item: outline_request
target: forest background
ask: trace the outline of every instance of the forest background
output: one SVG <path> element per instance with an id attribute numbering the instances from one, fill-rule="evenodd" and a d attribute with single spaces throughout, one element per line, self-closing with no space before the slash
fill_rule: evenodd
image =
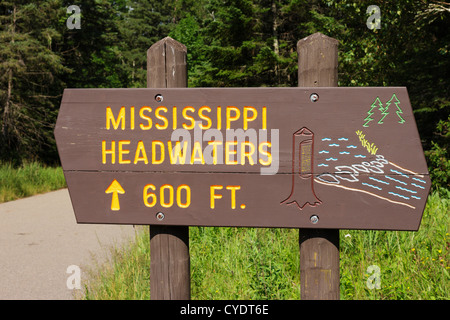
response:
<path id="1" fill-rule="evenodd" d="M 121 88 L 146 87 L 146 51 L 153 44 L 168 35 L 188 47 L 188 87 L 224 87 L 297 86 L 297 41 L 315 32 L 319 32 L 339 40 L 339 86 L 407 86 L 433 183 L 433 188 L 449 188 L 450 91 L 450 3 L 439 1 L 405 0 L 401 1 L 346 1 L 262 0 L 178 0 L 156 1 L 56 0 L 22 1 L 2 0 L 0 4 L 0 161 L 16 167 L 26 161 L 35 161 L 48 165 L 58 165 L 59 161 L 53 132 L 64 88 Z M 380 7 L 380 28 L 369 29 L 366 23 L 370 15 L 366 10 L 371 4 Z M 66 9 L 73 4 L 81 8 L 80 29 L 70 29 L 66 21 L 75 13 Z"/>

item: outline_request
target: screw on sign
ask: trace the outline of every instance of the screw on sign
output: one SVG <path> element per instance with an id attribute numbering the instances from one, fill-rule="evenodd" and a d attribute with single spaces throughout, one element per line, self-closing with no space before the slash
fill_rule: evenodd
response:
<path id="1" fill-rule="evenodd" d="M 406 88 L 401 87 L 361 88 L 316 87 L 312 88 L 184 88 L 132 89 L 65 89 L 55 131 L 57 145 L 77 220 L 82 223 L 271 227 L 404 230 L 418 230 L 431 183 Z"/>
<path id="2" fill-rule="evenodd" d="M 316 93 L 314 93 L 310 95 L 310 98 L 311 102 L 314 102 L 318 101 L 319 97 Z"/>

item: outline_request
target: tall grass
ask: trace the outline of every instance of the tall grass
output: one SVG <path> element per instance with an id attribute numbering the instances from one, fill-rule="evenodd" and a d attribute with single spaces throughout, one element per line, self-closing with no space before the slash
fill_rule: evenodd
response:
<path id="1" fill-rule="evenodd" d="M 66 187 L 65 179 L 61 167 L 48 167 L 37 162 L 32 162 L 30 163 L 26 163 L 16 167 L 8 163 L 0 163 L 0 203 L 18 199 L 41 193 L 47 192 Z"/>
<path id="2" fill-rule="evenodd" d="M 442 189 L 442 193 L 434 192 L 429 197 L 419 232 L 388 231 L 340 230 L 340 281 L 341 299 L 450 299 L 449 259 L 450 241 L 450 221 L 449 217 L 450 193 Z M 190 227 L 191 278 L 191 298 L 208 300 L 219 299 L 300 299 L 300 283 L 298 237 L 298 230 L 293 229 L 263 228 L 234 228 Z M 85 283 L 85 299 L 150 299 L 149 279 L 150 259 L 148 227 L 138 234 L 135 243 L 128 248 L 116 250 L 108 266 L 95 269 Z M 367 282 L 375 276 L 379 279 L 380 288 L 369 286 Z M 368 268 L 374 264 L 380 270 L 376 274 Z"/>
<path id="3" fill-rule="evenodd" d="M 448 191 L 442 189 L 441 194 L 434 192 L 429 196 L 420 228 L 418 232 L 366 231 L 350 231 L 341 233 L 341 298 L 346 299 L 396 299 L 419 300 L 450 299 L 450 265 L 449 261 L 450 241 L 450 199 Z M 374 272 L 367 269 L 372 265 L 379 267 L 380 290 L 367 285 L 368 278 L 376 276 Z"/>
<path id="4" fill-rule="evenodd" d="M 91 280 L 84 286 L 84 292 L 76 293 L 79 298 L 90 300 L 106 300 L 110 299 L 119 300 L 148 300 L 150 296 L 149 280 L 150 276 L 149 272 L 150 258 L 148 251 L 149 244 L 148 227 L 137 227 L 135 240 L 128 246 L 116 247 L 110 247 L 106 253 L 110 258 L 92 266 L 82 267 L 87 277 Z M 147 232 L 142 231 L 147 229 Z"/>
<path id="5" fill-rule="evenodd" d="M 193 299 L 211 300 L 216 299 L 299 299 L 299 272 L 298 231 L 293 229 L 263 228 L 212 228 L 199 227 L 190 229 L 191 267 L 191 294 Z"/>

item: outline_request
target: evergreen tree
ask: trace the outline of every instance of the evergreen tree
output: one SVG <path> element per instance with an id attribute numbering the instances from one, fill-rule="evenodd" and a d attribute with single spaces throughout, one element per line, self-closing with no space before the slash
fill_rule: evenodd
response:
<path id="1" fill-rule="evenodd" d="M 73 71 L 70 73 L 66 73 L 63 78 L 68 87 L 79 88 L 91 87 L 98 88 L 123 87 L 127 80 L 127 72 L 121 65 L 122 50 L 118 47 L 119 39 L 118 21 L 124 17 L 121 11 L 125 11 L 125 4 L 124 0 L 115 1 L 101 0 L 92 1 L 88 0 L 80 0 L 76 2 L 81 11 L 81 29 L 69 29 L 66 25 L 66 21 L 71 14 L 66 11 L 69 6 L 74 2 L 70 0 L 65 0 L 60 4 L 64 14 L 60 19 L 59 27 L 62 34 L 62 39 L 57 50 L 58 55 L 64 59 L 64 65 Z"/>
<path id="2" fill-rule="evenodd" d="M 205 76 L 194 85 L 199 86 L 252 86 L 249 76 L 248 67 L 251 63 L 255 47 L 252 41 L 252 36 L 254 25 L 253 17 L 254 9 L 250 0 L 229 0 L 223 1 L 213 0 L 206 7 L 208 14 L 204 21 L 204 26 L 202 32 L 205 43 L 205 57 L 208 62 L 201 65 L 201 70 Z"/>
<path id="3" fill-rule="evenodd" d="M 187 47 L 187 56 L 188 78 L 188 86 L 190 87 L 195 86 L 202 82 L 204 75 L 202 71 L 209 68 L 208 67 L 212 64 L 206 61 L 205 52 L 206 52 L 204 38 L 201 32 L 201 26 L 197 18 L 192 15 L 188 14 L 178 22 L 176 26 L 169 35 L 174 39 L 183 44 Z"/>
<path id="4" fill-rule="evenodd" d="M 127 76 L 126 87 L 146 87 L 147 58 L 146 53 L 150 46 L 169 35 L 174 26 L 173 4 L 170 0 L 162 2 L 154 0 L 130 0 L 126 2 L 126 9 L 122 19 L 119 21 L 120 39 L 120 57 L 123 69 Z"/>
<path id="5" fill-rule="evenodd" d="M 46 19 L 52 14 L 59 11 L 60 6 L 55 2 L 38 1 L 33 3 L 26 1 L 3 1 L 0 5 L 0 121 L 0 158 L 10 160 L 28 158 L 50 159 L 56 157 L 51 147 L 54 143 L 52 130 L 56 117 L 57 108 L 62 89 L 62 85 L 58 77 L 69 70 L 63 65 L 60 57 L 52 51 L 55 40 L 59 40 L 61 36 L 58 31 L 45 23 Z"/>

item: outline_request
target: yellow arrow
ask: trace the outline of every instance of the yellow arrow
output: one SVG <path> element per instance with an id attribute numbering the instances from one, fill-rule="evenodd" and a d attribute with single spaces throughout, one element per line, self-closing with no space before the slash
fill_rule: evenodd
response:
<path id="1" fill-rule="evenodd" d="M 120 210 L 120 206 L 119 201 L 118 194 L 124 194 L 125 192 L 121 185 L 119 184 L 117 180 L 114 179 L 110 186 L 105 190 L 105 192 L 106 194 L 113 193 L 111 205 L 111 210 L 115 211 L 119 211 Z"/>

